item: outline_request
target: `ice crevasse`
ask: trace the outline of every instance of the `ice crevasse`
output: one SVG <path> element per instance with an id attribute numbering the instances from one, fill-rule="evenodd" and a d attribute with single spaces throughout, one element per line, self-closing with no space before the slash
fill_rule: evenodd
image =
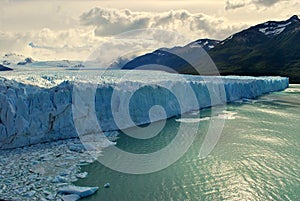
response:
<path id="1" fill-rule="evenodd" d="M 83 110 L 88 110 L 97 117 L 98 123 L 103 131 L 111 131 L 147 123 L 194 110 L 246 98 L 251 99 L 270 92 L 285 90 L 289 84 L 289 79 L 282 77 L 241 77 L 237 76 L 209 77 L 173 74 L 149 71 L 114 71 L 107 73 L 96 73 L 92 71 L 80 72 L 65 71 L 61 72 L 8 72 L 0 75 L 0 149 L 15 148 L 44 142 L 70 138 L 78 136 L 74 123 L 74 97 L 80 97 L 81 102 L 85 99 L 94 102 L 94 108 L 85 108 L 86 104 L 77 105 Z M 129 114 L 130 121 L 116 122 L 117 115 Z M 162 107 L 164 112 L 157 112 L 149 116 L 149 112 L 154 105 Z M 73 88 L 77 84 L 84 86 L 84 90 L 79 89 Z M 78 96 L 73 96 L 76 91 Z M 196 105 L 193 100 L 197 101 Z"/>

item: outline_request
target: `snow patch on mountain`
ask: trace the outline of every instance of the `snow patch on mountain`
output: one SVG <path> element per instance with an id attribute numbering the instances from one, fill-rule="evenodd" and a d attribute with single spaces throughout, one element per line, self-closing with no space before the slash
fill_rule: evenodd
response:
<path id="1" fill-rule="evenodd" d="M 272 37 L 281 34 L 286 28 L 295 23 L 299 23 L 300 21 L 297 15 L 293 16 L 289 19 L 285 21 L 269 21 L 259 25 L 255 26 L 255 28 L 257 27 L 259 31 L 269 37 Z"/>
<path id="2" fill-rule="evenodd" d="M 277 28 L 269 27 L 265 27 L 267 28 L 261 28 L 258 30 L 266 35 L 266 36 L 273 35 L 273 36 L 278 35 L 284 31 L 285 29 L 285 27 Z"/>
<path id="3" fill-rule="evenodd" d="M 221 42 L 217 40 L 207 39 L 200 39 L 198 40 L 193 42 L 188 45 L 191 48 L 200 48 L 198 47 L 205 49 L 203 50 L 208 51 L 212 49 Z"/>
<path id="4" fill-rule="evenodd" d="M 292 23 L 290 20 L 289 22 L 281 24 L 279 23 L 271 22 L 273 23 L 269 22 L 263 24 L 267 27 L 262 28 L 258 28 L 260 29 L 258 30 L 268 36 L 270 35 L 274 35 L 273 36 L 281 34 L 285 29 L 288 26 L 292 24 Z"/>

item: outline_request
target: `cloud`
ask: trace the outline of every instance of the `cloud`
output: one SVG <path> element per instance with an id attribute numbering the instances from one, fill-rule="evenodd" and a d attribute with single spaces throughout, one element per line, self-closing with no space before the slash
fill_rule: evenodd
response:
<path id="1" fill-rule="evenodd" d="M 96 62 L 100 66 L 109 66 L 118 60 L 126 59 L 131 58 L 147 53 L 151 52 L 157 49 L 162 47 L 166 47 L 171 48 L 178 45 L 184 45 L 190 42 L 190 40 L 183 36 L 175 32 L 158 29 L 138 29 L 121 34 L 114 37 L 109 37 L 99 43 L 96 49 L 92 53 L 87 60 L 89 61 Z"/>
<path id="2" fill-rule="evenodd" d="M 167 12 L 135 12 L 128 9 L 117 9 L 95 8 L 81 14 L 75 26 L 62 29 L 53 29 L 49 28 L 37 29 L 12 30 L 0 31 L 0 54 L 4 54 L 9 52 L 13 52 L 27 56 L 30 56 L 37 60 L 69 59 L 76 60 L 86 60 L 97 47 L 101 46 L 104 51 L 97 51 L 102 55 L 107 55 L 108 60 L 101 58 L 105 64 L 111 60 L 110 56 L 122 56 L 128 54 L 139 54 L 140 51 L 147 48 L 152 50 L 163 47 L 171 47 L 179 45 L 184 45 L 194 40 L 201 38 L 208 38 L 223 39 L 247 26 L 228 22 L 225 18 L 209 16 L 201 13 L 191 13 L 185 10 L 175 10 Z M 112 38 L 117 35 L 120 39 Z"/>
<path id="3" fill-rule="evenodd" d="M 288 1 L 286 0 L 252 0 L 253 4 L 260 5 L 268 7 L 268 6 L 272 6 L 277 3 L 279 2 Z"/>
<path id="4" fill-rule="evenodd" d="M 240 8 L 246 6 L 246 2 L 243 0 L 242 1 L 240 0 L 236 1 L 228 0 L 226 2 L 226 6 L 225 8 L 226 10 L 230 10 Z"/>
<path id="5" fill-rule="evenodd" d="M 276 4 L 282 2 L 287 1 L 289 0 L 227 0 L 225 4 L 226 4 L 225 9 L 227 10 L 231 10 L 244 7 L 248 5 L 254 5 L 259 8 L 260 7 L 270 7 Z"/>
<path id="6" fill-rule="evenodd" d="M 110 36 L 137 29 L 156 28 L 166 30 L 176 31 L 192 39 L 196 39 L 206 37 L 222 39 L 236 31 L 240 30 L 243 26 L 234 24 L 230 25 L 225 19 L 212 17 L 201 13 L 197 13 L 193 14 L 185 10 L 175 10 L 167 12 L 156 13 L 152 12 L 134 12 L 128 9 L 120 9 L 94 8 L 89 11 L 84 13 L 80 17 L 80 21 L 82 25 L 95 27 L 95 35 L 105 37 Z"/>
<path id="7" fill-rule="evenodd" d="M 81 28 L 64 30 L 60 31 L 45 28 L 39 31 L 17 32 L 0 32 L 0 49 L 2 54 L 9 52 L 15 52 L 26 55 L 30 55 L 36 59 L 66 59 L 64 58 L 77 59 L 75 58 L 85 59 L 84 56 L 88 56 L 89 53 L 101 39 L 94 37 L 93 30 L 89 29 L 83 29 Z"/>

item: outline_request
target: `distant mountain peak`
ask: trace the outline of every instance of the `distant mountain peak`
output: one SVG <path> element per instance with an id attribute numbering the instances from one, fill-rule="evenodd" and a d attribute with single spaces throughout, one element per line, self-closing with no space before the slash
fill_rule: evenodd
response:
<path id="1" fill-rule="evenodd" d="M 16 64 L 18 65 L 24 65 L 29 64 L 34 62 L 34 60 L 32 58 L 28 57 L 23 60 L 25 61 L 21 61 Z"/>
<path id="2" fill-rule="evenodd" d="M 224 40 L 220 42 L 220 45 L 224 45 L 232 40 L 241 45 L 241 44 L 249 46 L 254 46 L 259 43 L 263 43 L 270 39 L 272 39 L 276 37 L 285 33 L 289 33 L 289 32 L 294 30 L 298 30 L 300 25 L 300 20 L 298 16 L 297 15 L 293 15 L 293 16 L 286 20 L 280 21 L 269 21 L 249 27 L 249 28 L 242 31 L 234 34 Z"/>
<path id="3" fill-rule="evenodd" d="M 291 16 L 288 20 L 282 21 L 269 21 L 262 24 L 260 24 L 254 27 L 259 29 L 257 30 L 264 34 L 268 37 L 272 37 L 276 36 L 280 34 L 284 31 L 289 27 L 295 24 L 298 24 L 300 21 L 299 17 L 296 15 Z"/>
<path id="4" fill-rule="evenodd" d="M 294 16 L 290 17 L 289 21 L 291 21 L 300 22 L 300 20 L 298 16 L 299 15 L 292 15 Z"/>
<path id="5" fill-rule="evenodd" d="M 24 55 L 13 53 L 8 53 L 4 54 L 1 58 L 0 56 L 0 64 L 6 65 L 7 67 L 7 65 L 16 64 L 21 61 L 25 61 L 24 60 L 26 57 Z"/>

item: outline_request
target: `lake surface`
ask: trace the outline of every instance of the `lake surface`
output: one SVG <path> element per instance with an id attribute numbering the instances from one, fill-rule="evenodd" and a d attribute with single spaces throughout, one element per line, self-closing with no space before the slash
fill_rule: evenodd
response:
<path id="1" fill-rule="evenodd" d="M 126 201 L 155 200 L 159 201 L 176 200 L 300 200 L 300 85 L 292 85 L 287 90 L 266 95 L 256 100 L 249 100 L 228 104 L 223 116 L 226 120 L 223 132 L 216 146 L 209 156 L 204 159 L 198 157 L 200 147 L 206 134 L 209 121 L 210 109 L 205 109 L 200 111 L 201 120 L 195 141 L 186 153 L 176 162 L 167 168 L 155 173 L 140 175 L 134 175 L 117 172 L 106 167 L 97 162 L 87 166 L 83 166 L 82 170 L 89 173 L 87 177 L 76 182 L 75 185 L 90 186 L 100 186 L 99 190 L 95 195 L 82 200 L 91 201 Z M 189 124 L 194 121 L 185 121 L 178 117 L 167 120 L 164 130 L 152 139 L 142 140 L 134 139 L 122 133 L 115 146 L 126 151 L 136 153 L 149 153 L 160 149 L 167 145 L 174 137 L 180 123 Z M 191 113 L 189 119 L 199 120 L 199 114 Z M 103 185 L 108 182 L 111 184 L 110 188 L 104 190 Z"/>

